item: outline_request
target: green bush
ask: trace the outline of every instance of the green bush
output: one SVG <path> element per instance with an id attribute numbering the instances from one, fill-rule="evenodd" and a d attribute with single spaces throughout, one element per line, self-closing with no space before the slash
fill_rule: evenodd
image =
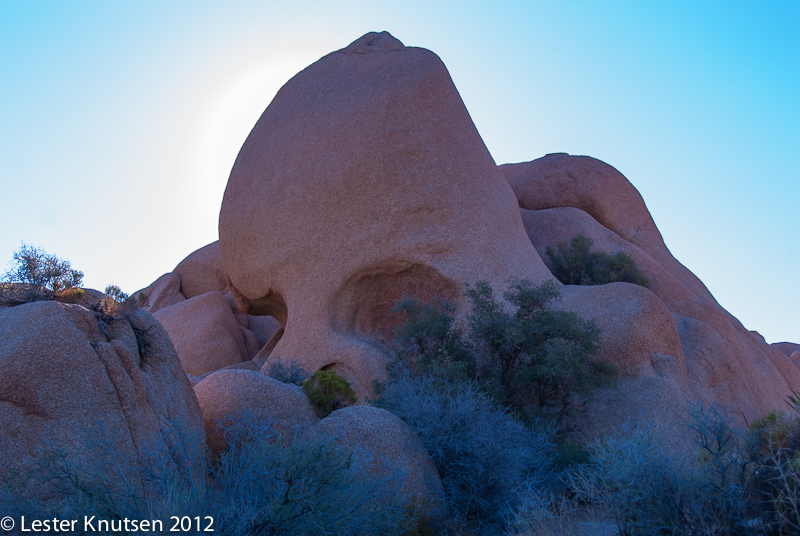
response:
<path id="1" fill-rule="evenodd" d="M 54 299 L 56 293 L 69 289 L 79 287 L 82 283 L 84 272 L 72 269 L 70 263 L 33 246 L 28 246 L 23 243 L 21 249 L 15 252 L 13 256 L 14 266 L 5 273 L 0 288 L 0 302 L 13 305 L 48 299 Z"/>
<path id="2" fill-rule="evenodd" d="M 345 378 L 341 376 L 334 371 L 319 370 L 310 378 L 304 381 L 302 385 L 307 396 L 308 396 L 315 411 L 319 416 L 324 418 L 332 412 L 345 406 L 356 402 L 356 397 L 355 393 Z"/>
<path id="3" fill-rule="evenodd" d="M 499 403 L 528 418 L 546 417 L 562 425 L 573 409 L 586 402 L 598 388 L 613 384 L 617 375 L 616 367 L 591 357 L 599 348 L 600 330 L 595 323 L 581 319 L 576 314 L 556 309 L 552 305 L 561 297 L 558 288 L 550 281 L 537 286 L 526 280 L 512 283 L 503 297 L 514 307 L 513 312 L 497 301 L 489 284 L 481 280 L 473 286 L 467 285 L 465 293 L 472 302 L 472 312 L 468 315 L 469 337 L 467 341 L 455 325 L 454 315 L 455 305 L 439 300 L 424 305 L 406 296 L 393 310 L 405 314 L 405 323 L 395 330 L 396 352 L 399 364 L 413 374 L 430 377 L 434 383 L 452 384 L 460 382 L 476 382 Z"/>
<path id="4" fill-rule="evenodd" d="M 548 282 L 535 286 L 529 281 L 513 282 L 503 297 L 516 308 L 512 313 L 497 301 L 490 286 L 485 281 L 467 287 L 466 293 L 473 303 L 473 313 L 469 315 L 470 337 L 479 354 L 480 375 L 488 381 L 492 392 L 505 404 L 536 417 L 543 416 L 562 424 L 575 407 L 586 402 L 598 388 L 613 384 L 617 375 L 617 367 L 592 357 L 599 349 L 600 328 L 593 321 L 585 321 L 573 313 L 555 309 L 552 304 L 561 298 L 555 283 Z"/>
<path id="5" fill-rule="evenodd" d="M 612 255 L 604 252 L 590 252 L 593 241 L 589 238 L 582 235 L 574 236 L 569 244 L 563 243 L 557 246 L 557 254 L 552 247 L 547 247 L 548 266 L 555 277 L 564 284 L 573 285 L 600 285 L 615 282 L 628 282 L 649 288 L 650 284 L 648 280 L 627 253 L 620 251 Z"/>
<path id="6" fill-rule="evenodd" d="M 391 311 L 405 316 L 405 322 L 396 328 L 394 333 L 396 354 L 401 363 L 416 374 L 440 379 L 447 382 L 468 381 L 475 378 L 476 370 L 475 358 L 468 342 L 464 340 L 463 332 L 455 325 L 455 305 L 439 298 L 429 303 L 420 303 L 411 297 L 404 297 Z"/>

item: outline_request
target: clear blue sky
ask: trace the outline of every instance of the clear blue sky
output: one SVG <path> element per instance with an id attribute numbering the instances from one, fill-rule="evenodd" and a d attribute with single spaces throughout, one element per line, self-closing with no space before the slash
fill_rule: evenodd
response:
<path id="1" fill-rule="evenodd" d="M 438 2 L 434 0 L 397 2 L 145 1 L 4 1 L 0 3 L 0 159 L 0 268 L 24 241 L 67 259 L 86 273 L 85 284 L 100 289 L 113 282 L 130 292 L 147 285 L 192 251 L 216 239 L 218 211 L 230 167 L 247 134 L 278 88 L 300 69 L 371 30 L 388 30 L 407 45 L 430 48 L 443 59 L 497 164 L 532 160 L 552 151 L 591 155 L 615 166 L 640 190 L 672 253 L 703 280 L 724 307 L 771 342 L 800 340 L 800 213 L 800 2 L 679 1 L 625 2 L 575 1 L 541 2 Z"/>

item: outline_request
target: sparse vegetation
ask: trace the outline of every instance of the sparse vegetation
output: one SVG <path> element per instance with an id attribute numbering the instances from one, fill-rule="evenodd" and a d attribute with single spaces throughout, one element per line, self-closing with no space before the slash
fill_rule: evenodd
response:
<path id="1" fill-rule="evenodd" d="M 512 514 L 519 501 L 518 490 L 525 485 L 538 486 L 551 477 L 549 460 L 552 450 L 553 430 L 545 426 L 526 426 L 471 383 L 458 383 L 445 387 L 432 378 L 395 370 L 393 380 L 387 384 L 377 404 L 393 412 L 406 422 L 419 435 L 432 458 L 444 485 L 445 510 L 440 528 L 447 534 L 501 534 L 507 516 Z"/>
<path id="2" fill-rule="evenodd" d="M 577 235 L 568 243 L 562 243 L 557 246 L 557 252 L 551 247 L 547 247 L 548 266 L 555 277 L 564 284 L 573 285 L 600 285 L 615 282 L 627 282 L 649 288 L 650 282 L 627 253 L 621 251 L 611 254 L 591 250 L 593 243 L 591 239 L 582 235 Z"/>
<path id="3" fill-rule="evenodd" d="M 72 268 L 69 262 L 47 253 L 43 250 L 23 243 L 22 247 L 13 254 L 13 266 L 4 274 L 0 288 L 0 303 L 8 305 L 16 305 L 41 300 L 54 299 L 57 293 L 65 290 L 79 287 L 82 283 L 84 273 Z"/>
<path id="4" fill-rule="evenodd" d="M 288 362 L 284 362 L 279 358 L 270 358 L 266 375 L 280 382 L 302 386 L 309 377 L 309 373 L 298 363 L 293 361 Z"/>
<path id="5" fill-rule="evenodd" d="M 350 385 L 345 378 L 341 376 L 334 371 L 319 370 L 310 378 L 304 381 L 302 385 L 304 391 L 309 398 L 316 413 L 321 417 L 325 417 L 336 410 L 356 402 L 356 396 Z"/>
<path id="6" fill-rule="evenodd" d="M 227 417 L 220 424 L 231 447 L 213 463 L 195 437 L 181 438 L 168 453 L 157 449 L 139 465 L 133 465 L 112 445 L 97 444 L 99 451 L 107 454 L 108 462 L 99 464 L 112 471 L 95 472 L 96 467 L 74 466 L 64 453 L 54 450 L 43 453 L 40 469 L 35 475 L 27 475 L 28 483 L 17 477 L 0 484 L 0 498 L 4 506 L 3 514 L 18 518 L 22 515 L 44 518 L 80 519 L 87 514 L 106 519 L 169 519 L 172 515 L 200 517 L 206 527 L 208 516 L 213 519 L 214 533 L 227 536 L 272 535 L 401 536 L 413 529 L 417 521 L 410 506 L 399 490 L 400 476 L 389 472 L 376 475 L 368 470 L 369 458 L 363 452 L 343 448 L 324 438 L 294 436 L 285 444 L 275 440 L 277 433 L 270 423 L 255 419 L 245 412 Z M 33 481 L 52 483 L 53 499 L 46 503 L 26 497 L 24 487 Z M 163 463 L 167 458 L 181 463 Z"/>
<path id="7" fill-rule="evenodd" d="M 393 310 L 405 314 L 407 321 L 396 330 L 397 357 L 400 363 L 413 374 L 433 378 L 433 383 L 475 382 L 501 405 L 511 407 L 518 415 L 529 418 L 545 417 L 562 425 L 576 407 L 585 403 L 598 388 L 613 384 L 617 374 L 615 366 L 592 358 L 598 349 L 600 330 L 597 325 L 553 306 L 560 298 L 558 288 L 549 281 L 535 287 L 530 281 L 511 282 L 504 297 L 515 309 L 510 311 L 494 297 L 491 287 L 485 282 L 467 285 L 466 292 L 472 303 L 472 313 L 468 315 L 469 335 L 468 341 L 455 323 L 453 305 L 440 300 L 421 305 L 411 298 L 404 298 Z"/>

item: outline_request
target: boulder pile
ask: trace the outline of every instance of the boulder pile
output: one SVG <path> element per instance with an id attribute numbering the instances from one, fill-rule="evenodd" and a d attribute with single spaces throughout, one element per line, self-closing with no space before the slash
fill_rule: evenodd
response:
<path id="1" fill-rule="evenodd" d="M 321 369 L 338 371 L 349 380 L 362 400 L 372 393 L 372 380 L 384 377 L 388 345 L 399 319 L 390 309 L 406 294 L 425 301 L 437 296 L 456 303 L 461 321 L 469 309 L 463 285 L 485 279 L 499 295 L 511 280 L 555 281 L 546 264 L 546 250 L 581 234 L 592 239 L 596 251 L 627 253 L 650 281 L 650 289 L 626 283 L 591 286 L 561 286 L 561 307 L 598 323 L 603 331 L 599 357 L 618 366 L 622 379 L 617 389 L 604 390 L 582 415 L 581 427 L 593 438 L 621 424 L 645 419 L 672 428 L 677 441 L 689 406 L 716 403 L 732 409 L 742 425 L 785 405 L 786 396 L 800 387 L 800 360 L 792 360 L 789 343 L 771 347 L 721 307 L 700 280 L 670 254 L 638 190 L 616 169 L 591 157 L 553 154 L 525 163 L 496 166 L 479 135 L 442 61 L 428 50 L 406 46 L 386 32 L 367 34 L 343 49 L 327 55 L 292 78 L 275 96 L 243 145 L 231 172 L 220 212 L 220 241 L 195 252 L 146 290 L 154 313 L 171 335 L 187 372 L 197 377 L 222 368 L 259 369 L 270 355 L 299 363 L 310 373 Z"/>

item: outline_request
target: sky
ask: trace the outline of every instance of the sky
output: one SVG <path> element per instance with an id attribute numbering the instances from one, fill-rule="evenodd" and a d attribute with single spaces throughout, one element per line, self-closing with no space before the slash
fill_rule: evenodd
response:
<path id="1" fill-rule="evenodd" d="M 408 46 L 428 47 L 443 59 L 487 147 L 498 164 L 527 161 L 555 152 L 594 156 L 614 166 L 640 191 L 672 254 L 703 281 L 723 307 L 770 342 L 800 341 L 800 213 L 800 167 L 800 1 L 608 1 L 440 2 L 435 0 L 307 2 L 170 0 L 68 1 L 2 0 L 0 14 L 0 271 L 24 242 L 66 259 L 85 273 L 84 286 L 101 289 L 113 282 L 129 293 L 145 287 L 193 251 L 217 239 L 219 209 L 230 169 L 245 138 L 278 89 L 299 70 L 370 31 L 388 31 Z"/>

